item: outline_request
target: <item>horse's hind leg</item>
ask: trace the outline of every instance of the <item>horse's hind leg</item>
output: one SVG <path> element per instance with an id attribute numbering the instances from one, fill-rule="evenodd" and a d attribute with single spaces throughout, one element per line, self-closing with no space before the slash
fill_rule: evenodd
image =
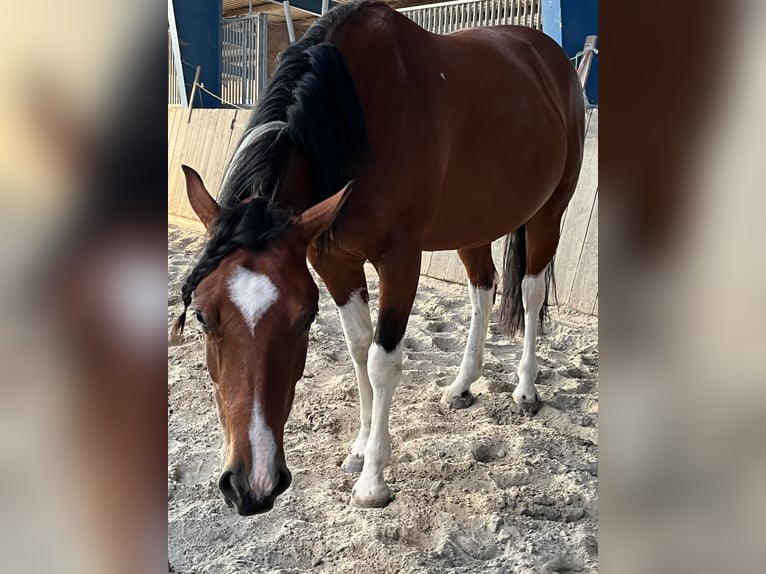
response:
<path id="1" fill-rule="evenodd" d="M 372 400 L 372 390 L 368 374 L 368 353 L 373 337 L 373 332 L 368 303 L 367 285 L 362 263 L 354 262 L 347 265 L 339 262 L 328 262 L 313 255 L 310 250 L 310 258 L 313 266 L 323 278 L 328 289 L 337 305 L 346 342 L 354 367 L 358 385 L 360 406 L 360 429 L 348 455 L 342 465 L 343 470 L 350 473 L 362 471 L 365 450 L 370 431 Z"/>
<path id="2" fill-rule="evenodd" d="M 517 370 L 519 382 L 512 396 L 521 411 L 530 414 L 535 414 L 540 407 L 540 399 L 534 384 L 539 372 L 536 354 L 536 341 L 538 326 L 538 317 L 545 298 L 545 275 L 544 269 L 536 274 L 527 274 L 523 277 L 521 288 L 525 319 L 523 353 Z"/>
<path id="3" fill-rule="evenodd" d="M 524 339 L 522 355 L 517 371 L 519 382 L 512 395 L 521 412 L 532 415 L 536 413 L 540 406 L 540 399 L 534 384 L 539 372 L 536 353 L 536 342 L 542 306 L 546 301 L 549 277 L 547 270 L 553 259 L 559 242 L 561 217 L 572 192 L 568 190 L 563 190 L 552 198 L 526 225 L 526 269 L 521 284 L 521 292 L 524 315 Z"/>
<path id="4" fill-rule="evenodd" d="M 483 363 L 483 356 L 488 326 L 497 287 L 497 275 L 491 255 L 491 243 L 477 248 L 462 250 L 458 250 L 458 254 L 465 267 L 469 281 L 468 293 L 472 308 L 472 315 L 469 333 L 464 355 L 459 372 L 455 380 L 444 392 L 441 399 L 442 403 L 454 409 L 466 408 L 472 404 L 474 398 L 470 392 L 470 385 L 480 377 Z"/>
<path id="5" fill-rule="evenodd" d="M 513 393 L 513 397 L 520 410 L 528 414 L 535 414 L 540 407 L 540 399 L 534 384 L 539 371 L 536 354 L 536 338 L 538 331 L 538 318 L 543 318 L 540 312 L 547 299 L 548 281 L 553 280 L 553 274 L 547 272 L 552 262 L 559 242 L 561 219 L 575 191 L 581 167 L 584 129 L 583 121 L 584 117 L 579 109 L 574 109 L 572 113 L 570 128 L 568 134 L 568 149 L 564 175 L 551 196 L 538 212 L 525 224 L 526 232 L 526 253 L 516 255 L 526 256 L 524 276 L 521 282 L 521 295 L 524 314 L 524 346 L 518 369 L 519 382 Z"/>

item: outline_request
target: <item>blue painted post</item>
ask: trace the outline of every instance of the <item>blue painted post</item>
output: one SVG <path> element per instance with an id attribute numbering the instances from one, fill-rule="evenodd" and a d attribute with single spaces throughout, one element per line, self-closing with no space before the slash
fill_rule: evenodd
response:
<path id="1" fill-rule="evenodd" d="M 585 36 L 598 34 L 598 0 L 541 0 L 541 14 L 543 25 L 543 31 L 561 45 L 570 58 L 575 56 L 583 47 Z M 598 55 L 594 54 L 589 77 L 586 87 L 586 93 L 591 104 L 598 104 Z"/>
<path id="2" fill-rule="evenodd" d="M 205 89 L 219 96 L 221 95 L 221 34 L 222 0 L 212 1 L 186 0 L 168 0 L 173 2 L 180 47 L 181 58 L 186 78 L 192 78 L 197 65 L 201 67 L 200 80 Z M 220 101 L 199 88 L 194 102 L 190 102 L 194 108 L 217 108 L 221 106 Z M 186 91 L 189 95 L 192 86 L 187 84 Z"/>
<path id="3" fill-rule="evenodd" d="M 562 0 L 542 0 L 541 5 L 541 15 L 543 27 L 543 32 L 551 37 L 560 45 L 562 45 L 562 33 L 561 6 Z"/>

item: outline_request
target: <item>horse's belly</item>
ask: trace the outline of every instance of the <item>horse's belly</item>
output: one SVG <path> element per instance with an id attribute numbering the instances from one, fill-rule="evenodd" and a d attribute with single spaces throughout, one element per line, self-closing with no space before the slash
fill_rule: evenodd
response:
<path id="1" fill-rule="evenodd" d="M 424 250 L 439 250 L 468 248 L 486 244 L 514 230 L 531 219 L 552 195 L 561 179 L 564 158 L 551 150 L 544 154 L 520 158 L 504 157 L 490 163 L 485 161 L 465 162 L 448 171 L 443 187 L 439 206 L 424 233 L 422 241 Z"/>
<path id="2" fill-rule="evenodd" d="M 528 202 L 524 205 L 508 206 L 505 202 L 489 205 L 481 201 L 456 203 L 440 210 L 424 234 L 422 240 L 422 250 L 440 250 L 463 249 L 484 245 L 514 230 L 531 218 L 539 207 Z"/>

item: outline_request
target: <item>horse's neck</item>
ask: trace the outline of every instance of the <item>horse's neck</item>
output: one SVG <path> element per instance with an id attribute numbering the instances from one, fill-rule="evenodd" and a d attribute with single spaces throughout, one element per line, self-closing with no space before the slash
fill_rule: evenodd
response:
<path id="1" fill-rule="evenodd" d="M 289 156 L 277 190 L 274 197 L 275 201 L 283 208 L 290 210 L 296 214 L 301 213 L 311 206 L 311 178 L 309 166 L 297 150 L 294 147 Z"/>

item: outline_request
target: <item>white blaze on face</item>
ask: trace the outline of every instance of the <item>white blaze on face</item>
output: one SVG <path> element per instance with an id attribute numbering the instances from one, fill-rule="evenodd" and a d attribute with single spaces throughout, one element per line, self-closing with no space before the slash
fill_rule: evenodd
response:
<path id="1" fill-rule="evenodd" d="M 253 272 L 238 265 L 228 282 L 229 294 L 233 303 L 237 306 L 251 332 L 254 333 L 255 326 L 263 314 L 278 300 L 278 292 L 272 281 L 265 275 Z"/>
<path id="2" fill-rule="evenodd" d="M 255 494 L 265 496 L 270 494 L 276 484 L 276 473 L 274 464 L 277 448 L 273 434 L 263 415 L 259 402 L 255 399 L 253 405 L 249 434 L 252 452 L 252 467 L 250 479 L 252 489 Z"/>
<path id="3" fill-rule="evenodd" d="M 237 307 L 250 330 L 253 334 L 257 322 L 278 299 L 279 294 L 273 282 L 265 275 L 254 272 L 240 266 L 237 266 L 228 283 L 229 294 L 232 301 Z M 250 477 L 251 487 L 257 495 L 268 495 L 276 484 L 276 473 L 274 464 L 277 448 L 274 436 L 264 417 L 259 401 L 256 397 L 253 402 L 249 432 L 252 454 L 252 468 Z"/>

